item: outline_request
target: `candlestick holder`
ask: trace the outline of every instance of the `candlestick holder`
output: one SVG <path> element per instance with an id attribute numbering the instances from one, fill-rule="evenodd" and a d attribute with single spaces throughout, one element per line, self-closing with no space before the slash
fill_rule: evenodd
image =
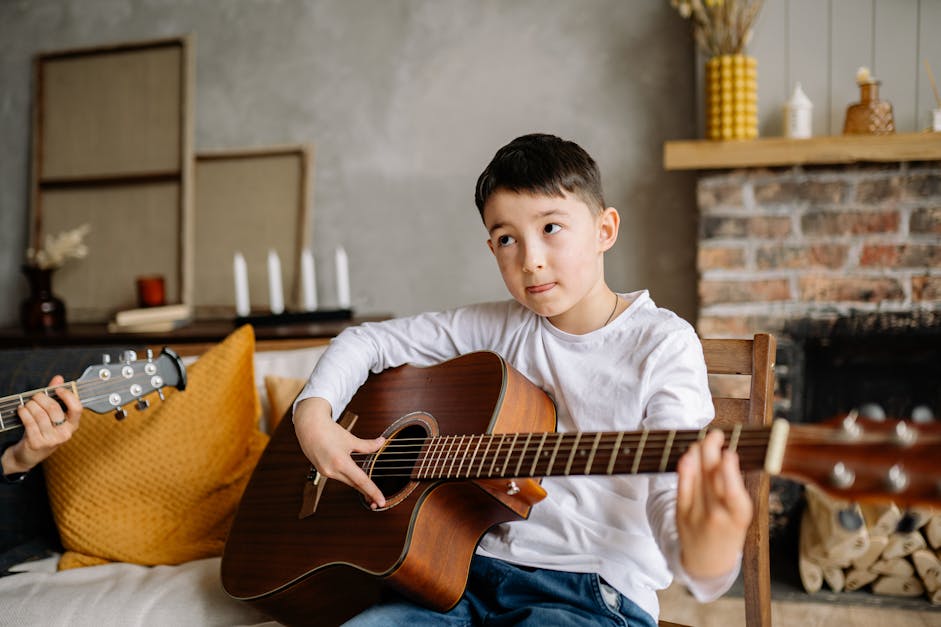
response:
<path id="1" fill-rule="evenodd" d="M 278 314 L 268 312 L 235 317 L 236 325 L 250 324 L 254 326 L 271 326 L 290 325 L 320 322 L 351 320 L 353 316 L 352 309 L 345 308 L 341 309 L 321 310 L 298 312 L 285 312 Z"/>

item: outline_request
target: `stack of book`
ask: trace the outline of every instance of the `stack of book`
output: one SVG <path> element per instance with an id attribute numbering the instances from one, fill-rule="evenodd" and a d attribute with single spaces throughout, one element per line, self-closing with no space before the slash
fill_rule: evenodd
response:
<path id="1" fill-rule="evenodd" d="M 187 325 L 192 321 L 192 307 L 185 304 L 175 304 L 155 307 L 127 310 L 117 312 L 113 320 L 108 323 L 108 331 L 114 333 L 150 333 L 171 331 Z"/>

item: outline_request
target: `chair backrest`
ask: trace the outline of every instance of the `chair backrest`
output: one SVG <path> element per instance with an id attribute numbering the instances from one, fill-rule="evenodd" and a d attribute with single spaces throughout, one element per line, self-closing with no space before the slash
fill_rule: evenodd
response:
<path id="1" fill-rule="evenodd" d="M 751 339 L 703 339 L 702 343 L 708 373 L 721 380 L 713 388 L 713 400 L 716 416 L 713 424 L 723 427 L 739 424 L 762 426 L 770 426 L 773 417 L 774 369 L 776 342 L 772 335 L 760 332 Z M 770 479 L 765 471 L 750 471 L 745 474 L 746 486 L 754 504 L 754 515 L 748 530 L 743 553 L 742 574 L 744 585 L 745 623 L 747 627 L 770 627 L 771 621 L 769 530 L 768 502 Z M 736 385 L 735 378 L 747 378 L 744 385 Z M 734 389 L 736 393 L 727 393 L 725 388 Z M 660 622 L 664 626 L 674 623 Z"/>

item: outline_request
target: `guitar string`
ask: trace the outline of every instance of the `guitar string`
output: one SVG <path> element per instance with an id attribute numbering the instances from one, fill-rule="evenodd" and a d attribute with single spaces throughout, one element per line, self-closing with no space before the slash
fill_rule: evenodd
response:
<path id="1" fill-rule="evenodd" d="M 140 378 L 150 389 L 139 396 L 132 396 L 120 406 L 128 404 L 136 398 L 140 398 L 156 392 L 157 388 L 149 385 L 152 376 L 145 373 L 140 373 L 128 378 L 113 379 L 108 381 L 99 380 L 82 382 L 76 382 L 82 403 L 87 405 L 99 400 L 106 398 L 115 392 L 130 392 L 126 389 Z M 0 418 L 3 422 L 3 427 L 0 431 L 3 431 L 23 425 L 18 416 L 18 409 L 21 405 L 20 397 L 27 401 L 37 394 L 48 392 L 51 398 L 56 398 L 58 390 L 65 389 L 72 391 L 71 382 L 60 385 L 28 391 L 21 394 L 8 396 L 6 401 L 0 400 Z M 98 394 L 102 390 L 104 394 Z"/>
<path id="2" fill-rule="evenodd" d="M 434 470 L 441 462 L 463 457 L 454 476 L 468 475 L 478 460 L 475 452 L 471 452 L 469 446 L 457 451 L 446 451 L 440 454 L 422 455 L 421 448 L 412 447 L 408 450 L 393 454 L 419 456 L 423 464 Z M 763 462 L 768 443 L 768 431 L 754 432 L 750 435 L 759 437 L 740 437 L 737 446 L 741 464 Z M 419 460 L 407 459 L 404 466 L 401 459 L 383 459 L 386 454 L 382 454 L 371 468 L 381 472 L 381 477 L 411 476 Z M 536 468 L 548 452 L 544 449 L 532 451 L 527 449 L 515 454 L 509 449 L 502 453 L 498 450 L 481 456 L 482 461 L 500 459 L 513 455 L 519 469 L 523 464 L 530 468 Z M 646 440 L 647 448 L 641 453 L 642 463 L 650 466 L 644 471 L 657 470 L 663 465 L 662 454 L 656 445 L 661 440 L 666 441 L 669 432 L 648 432 L 655 436 Z M 699 431 L 684 431 L 674 441 L 667 459 L 667 466 L 672 467 L 693 443 L 699 440 Z M 555 464 L 566 461 L 580 450 L 582 455 L 588 453 L 592 447 L 584 446 L 579 447 L 573 440 L 557 451 Z M 594 446 L 595 454 L 591 467 L 607 468 L 615 449 L 611 446 Z M 617 449 L 629 449 L 622 453 L 626 459 L 621 464 L 632 462 L 637 453 L 622 445 Z M 360 466 L 371 459 L 370 455 L 353 455 L 354 459 L 361 457 Z M 576 467 L 588 464 L 587 460 L 575 459 Z M 471 460 L 465 472 L 461 471 L 469 455 Z M 393 475 L 390 471 L 407 471 L 407 474 Z M 622 442 L 638 436 L 629 433 Z M 523 476 L 537 476 L 542 473 L 522 473 Z M 499 476 L 507 476 L 503 466 L 501 473 L 495 473 Z M 590 436 L 581 442 L 586 443 L 592 441 Z M 426 439 L 415 438 L 416 444 Z M 615 433 L 602 434 L 613 437 Z M 608 474 L 600 471 L 592 474 Z M 544 458 L 544 463 L 550 462 Z"/>
<path id="3" fill-rule="evenodd" d="M 529 472 L 507 472 L 502 466 L 497 472 L 494 468 L 486 472 L 472 472 L 473 464 L 467 469 L 462 467 L 451 476 L 433 467 L 429 470 L 416 473 L 415 465 L 373 468 L 372 476 L 379 478 L 415 477 L 426 478 L 488 478 L 533 477 L 564 474 L 554 470 L 562 461 L 558 460 L 552 465 L 535 463 L 535 469 Z M 636 472 L 640 474 L 674 470 L 677 462 L 685 450 L 678 449 L 671 452 L 664 466 L 659 450 L 654 454 L 643 454 Z M 744 455 L 740 455 L 739 462 L 744 469 L 760 467 L 765 459 L 766 447 L 763 446 Z M 568 475 L 591 474 L 600 475 L 613 474 L 607 472 L 607 464 L 592 465 L 590 470 L 585 463 L 571 466 Z M 629 456 L 614 466 L 619 474 L 624 474 L 621 469 L 631 468 L 630 463 L 634 461 L 633 456 Z M 523 461 L 533 468 L 535 459 L 525 456 Z"/>
<path id="4" fill-rule="evenodd" d="M 155 374 L 151 375 L 137 370 L 131 377 L 127 378 L 121 376 L 106 380 L 98 379 L 74 382 L 80 392 L 96 393 L 101 388 L 112 388 L 121 389 L 132 383 L 142 381 L 148 384 Z M 27 401 L 37 394 L 47 393 L 56 393 L 60 390 L 72 391 L 72 382 L 66 382 L 58 385 L 26 391 L 0 398 L 0 411 L 20 406 L 20 397 Z"/>

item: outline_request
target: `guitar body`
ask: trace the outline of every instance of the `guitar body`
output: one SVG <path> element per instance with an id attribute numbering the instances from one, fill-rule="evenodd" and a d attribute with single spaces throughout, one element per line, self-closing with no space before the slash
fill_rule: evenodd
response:
<path id="1" fill-rule="evenodd" d="M 298 443 L 291 420 L 281 422 L 257 466 L 243 496 L 224 551 L 221 571 L 223 587 L 231 596 L 249 602 L 285 624 L 338 624 L 379 601 L 385 589 L 393 589 L 424 605 L 445 611 L 461 598 L 475 547 L 485 532 L 496 524 L 527 517 L 531 506 L 546 495 L 535 480 L 517 480 L 511 488 L 506 480 L 376 480 L 388 501 L 384 510 L 372 511 L 357 491 L 337 481 L 327 479 L 312 514 L 304 496 L 315 490 L 309 477 L 311 468 Z M 345 409 L 358 417 L 351 431 L 360 438 L 387 437 L 387 448 L 401 438 L 421 436 L 555 431 L 555 410 L 550 399 L 493 352 L 472 353 L 429 368 L 405 366 L 371 376 Z"/>

